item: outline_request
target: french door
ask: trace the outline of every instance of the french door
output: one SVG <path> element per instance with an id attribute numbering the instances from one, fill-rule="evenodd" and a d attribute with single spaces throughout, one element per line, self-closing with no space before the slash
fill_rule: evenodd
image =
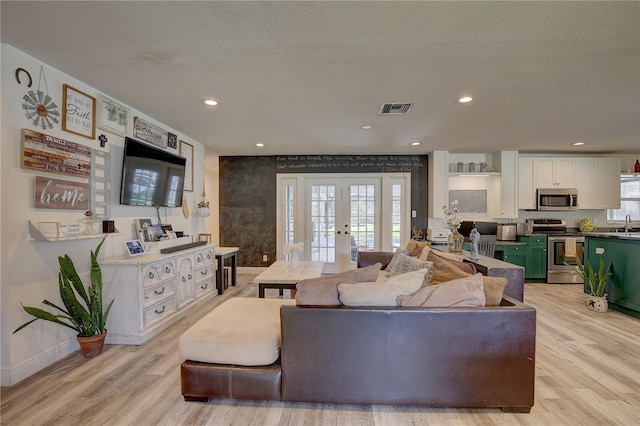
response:
<path id="1" fill-rule="evenodd" d="M 328 273 L 337 272 L 355 267 L 357 251 L 391 250 L 401 244 L 403 235 L 408 237 L 410 180 L 405 174 L 369 174 L 357 176 L 328 174 L 324 175 L 305 174 L 301 175 L 278 175 L 278 222 L 277 233 L 279 258 L 285 258 L 283 248 L 285 244 L 302 241 L 304 245 L 303 259 L 326 262 L 324 271 Z"/>

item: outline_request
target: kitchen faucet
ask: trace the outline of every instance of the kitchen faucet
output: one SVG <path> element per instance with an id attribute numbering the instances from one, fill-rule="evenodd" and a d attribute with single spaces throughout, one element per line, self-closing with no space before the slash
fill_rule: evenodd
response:
<path id="1" fill-rule="evenodd" d="M 629 232 L 631 228 L 631 218 L 630 214 L 627 214 L 625 218 L 625 232 Z"/>

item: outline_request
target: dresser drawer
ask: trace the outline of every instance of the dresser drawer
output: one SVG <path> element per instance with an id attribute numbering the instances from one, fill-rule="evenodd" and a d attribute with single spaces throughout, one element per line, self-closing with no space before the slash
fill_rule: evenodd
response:
<path id="1" fill-rule="evenodd" d="M 143 320 L 145 328 L 157 321 L 158 321 L 170 315 L 175 312 L 177 306 L 175 296 L 170 298 L 162 301 L 145 309 L 143 315 Z"/>
<path id="2" fill-rule="evenodd" d="M 215 273 L 215 269 L 213 264 L 210 265 L 202 268 L 196 269 L 195 274 L 195 278 L 196 282 L 206 279 L 213 276 Z"/>
<path id="3" fill-rule="evenodd" d="M 214 290 L 216 290 L 214 283 L 213 277 L 211 277 L 204 280 L 198 281 L 195 285 L 196 298 L 198 298 L 205 294 L 210 292 Z"/>
<path id="4" fill-rule="evenodd" d="M 143 281 L 143 286 L 146 287 L 155 285 L 161 281 L 175 276 L 176 272 L 175 264 L 172 260 L 160 263 L 155 263 L 147 266 L 142 269 Z"/>
<path id="5" fill-rule="evenodd" d="M 213 249 L 206 249 L 195 254 L 195 264 L 196 268 L 203 267 L 201 266 L 213 264 L 214 258 L 214 253 Z"/>
<path id="6" fill-rule="evenodd" d="M 175 280 L 167 280 L 169 281 L 164 281 L 153 286 L 146 287 L 144 290 L 144 307 L 149 306 L 154 304 L 159 301 L 168 297 L 175 294 Z"/>

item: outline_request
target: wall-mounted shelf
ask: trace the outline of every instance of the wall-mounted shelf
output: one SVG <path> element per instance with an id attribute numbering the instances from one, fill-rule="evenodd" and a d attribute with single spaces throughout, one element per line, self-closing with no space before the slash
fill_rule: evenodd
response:
<path id="1" fill-rule="evenodd" d="M 38 228 L 29 220 L 29 232 L 31 236 L 35 241 L 48 242 L 56 242 L 77 240 L 102 238 L 107 236 L 120 235 L 119 231 L 116 229 L 114 233 L 98 233 L 90 235 L 81 235 L 70 237 L 49 237 L 42 234 Z"/>
<path id="2" fill-rule="evenodd" d="M 476 176 L 480 177 L 489 176 L 500 176 L 500 172 L 450 172 L 449 175 L 450 177 L 457 176 Z"/>

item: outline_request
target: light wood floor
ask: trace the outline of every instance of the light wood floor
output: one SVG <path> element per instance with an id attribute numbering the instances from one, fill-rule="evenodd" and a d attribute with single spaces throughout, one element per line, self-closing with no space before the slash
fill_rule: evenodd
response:
<path id="1" fill-rule="evenodd" d="M 1 390 L 1 425 L 184 425 L 201 424 L 226 425 L 502 425 L 640 425 L 640 321 L 613 311 L 601 315 L 587 310 L 580 285 L 526 284 L 525 302 L 537 308 L 537 368 L 535 405 L 530 414 L 506 414 L 496 409 L 463 409 L 390 406 L 368 406 L 215 400 L 204 403 L 185 402 L 180 393 L 179 365 L 182 361 L 178 353 L 177 342 L 182 332 L 217 305 L 234 296 L 257 297 L 257 288 L 251 283 L 252 275 L 241 275 L 238 286 L 198 308 L 190 315 L 142 346 L 108 345 L 102 355 L 91 360 L 83 359 L 79 352 L 71 355 L 16 385 Z M 275 297 L 278 291 L 272 291 L 267 297 Z"/>

